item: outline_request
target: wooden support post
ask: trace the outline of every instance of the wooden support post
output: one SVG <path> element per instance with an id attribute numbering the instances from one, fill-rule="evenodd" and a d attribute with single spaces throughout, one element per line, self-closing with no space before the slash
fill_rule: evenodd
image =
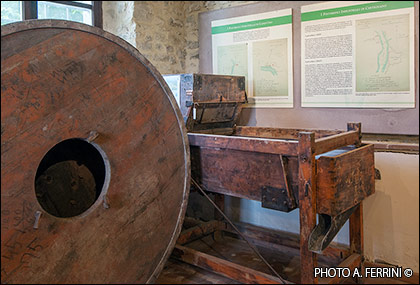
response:
<path id="1" fill-rule="evenodd" d="M 350 247 L 351 253 L 357 253 L 363 255 L 364 246 L 363 245 L 363 209 L 362 202 L 361 202 L 358 207 L 355 211 L 350 217 L 349 221 L 350 239 Z"/>
<path id="2" fill-rule="evenodd" d="M 225 199 L 225 195 L 223 194 L 221 194 L 215 193 L 215 204 L 224 212 Z M 213 235 L 213 236 L 216 241 L 220 241 L 223 237 L 223 232 L 220 230 L 216 230 Z M 224 218 L 223 217 L 215 208 L 214 210 L 214 214 L 215 220 L 219 221 L 223 221 Z"/>
<path id="3" fill-rule="evenodd" d="M 224 212 L 225 197 L 224 194 L 222 194 L 214 193 L 215 197 L 215 204 Z M 215 220 L 221 221 L 223 220 L 223 216 L 215 209 L 214 210 L 214 214 Z"/>
<path id="4" fill-rule="evenodd" d="M 298 154 L 299 166 L 299 198 L 300 220 L 300 268 L 301 278 L 300 282 L 303 284 L 315 284 L 319 282 L 314 276 L 314 269 L 317 265 L 317 255 L 309 250 L 308 245 L 309 236 L 316 225 L 316 187 L 315 152 L 315 137 L 313 132 L 300 132 L 299 135 Z"/>
<path id="5" fill-rule="evenodd" d="M 357 131 L 359 135 L 359 139 L 357 143 L 356 142 L 356 147 L 360 147 L 361 143 L 361 136 L 362 138 L 361 131 L 361 123 L 347 123 L 347 130 L 350 131 Z"/>
<path id="6" fill-rule="evenodd" d="M 350 252 L 358 254 L 361 256 L 359 263 L 357 267 L 361 270 L 363 270 L 362 266 L 363 260 L 364 247 L 363 234 L 363 206 L 361 201 L 359 205 L 349 219 L 350 243 Z M 361 123 L 347 123 L 347 130 L 354 130 L 358 131 L 359 135 L 359 140 L 355 147 L 361 147 L 361 137 L 362 139 L 361 130 Z"/>

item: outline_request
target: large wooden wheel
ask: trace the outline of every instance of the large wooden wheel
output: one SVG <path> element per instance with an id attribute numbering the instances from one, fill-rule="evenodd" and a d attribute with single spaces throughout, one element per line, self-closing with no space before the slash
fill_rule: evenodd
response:
<path id="1" fill-rule="evenodd" d="M 190 173 L 189 147 L 182 116 L 169 89 L 159 73 L 137 50 L 121 39 L 97 28 L 73 22 L 53 20 L 32 20 L 1 26 L 1 283 L 141 283 L 154 281 L 172 250 L 180 231 L 188 199 Z"/>

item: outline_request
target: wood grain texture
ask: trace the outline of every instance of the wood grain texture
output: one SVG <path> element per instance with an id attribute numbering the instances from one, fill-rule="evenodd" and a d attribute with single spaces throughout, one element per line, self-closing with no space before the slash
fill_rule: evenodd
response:
<path id="1" fill-rule="evenodd" d="M 335 216 L 349 209 L 362 201 L 367 197 L 373 194 L 375 190 L 374 167 L 374 145 L 366 145 L 336 156 L 322 156 L 317 160 L 318 180 L 317 212 L 330 215 Z"/>
<path id="2" fill-rule="evenodd" d="M 289 141 L 276 139 L 260 138 L 256 138 L 233 136 L 214 135 L 193 133 L 188 133 L 188 138 L 191 146 L 209 147 L 216 148 L 235 150 L 241 150 L 246 151 L 267 153 L 287 155 L 292 156 L 297 154 L 297 142 L 293 141 Z"/>
<path id="3" fill-rule="evenodd" d="M 216 273 L 228 278 L 239 281 L 239 282 L 249 284 L 283 284 L 282 280 L 268 274 L 254 270 L 250 268 L 239 265 L 217 257 L 212 256 L 190 248 L 179 245 L 176 245 L 172 256 L 185 262 Z"/>
<path id="4" fill-rule="evenodd" d="M 362 261 L 362 256 L 359 254 L 352 254 L 336 267 L 343 268 L 348 268 L 352 274 L 354 272 L 355 268 L 359 268 L 359 272 L 363 275 L 362 271 L 360 269 Z M 322 284 L 339 284 L 340 282 L 343 278 L 338 277 L 338 273 L 335 277 L 331 278 L 320 278 L 319 283 Z"/>
<path id="5" fill-rule="evenodd" d="M 299 132 L 314 132 L 316 139 L 341 133 L 343 131 L 335 130 L 303 129 L 274 128 L 262 127 L 240 126 L 235 127 L 235 135 L 243 136 L 258 137 L 270 138 L 291 139 L 298 140 L 299 136 Z"/>
<path id="6" fill-rule="evenodd" d="M 350 217 L 349 221 L 350 243 L 350 249 L 352 253 L 354 253 L 363 254 L 364 250 L 364 236 L 363 231 L 364 233 L 363 224 L 363 204 L 361 201 L 358 207 L 355 211 Z"/>
<path id="7" fill-rule="evenodd" d="M 358 131 L 347 131 L 349 132 L 345 132 L 325 137 L 315 140 L 315 152 L 316 154 L 320 154 L 339 148 L 344 146 L 358 144 L 360 141 L 360 135 Z"/>
<path id="8" fill-rule="evenodd" d="M 314 133 L 308 132 L 301 132 L 299 135 L 298 157 L 299 161 L 299 199 L 300 235 L 300 257 L 301 283 L 305 284 L 310 283 L 316 284 L 318 280 L 314 276 L 314 269 L 317 265 L 317 255 L 309 250 L 308 243 L 310 234 L 316 225 L 316 206 L 317 193 L 316 189 L 315 150 L 315 140 Z"/>
<path id="9" fill-rule="evenodd" d="M 191 146 L 191 159 L 192 175 L 196 181 L 203 185 L 205 189 L 212 192 L 260 201 L 262 196 L 261 189 L 265 186 L 269 186 L 277 188 L 286 188 L 284 174 L 282 170 L 280 156 L 274 154 L 235 150 Z M 288 173 L 298 173 L 296 166 L 293 162 L 287 164 L 288 169 Z M 297 189 L 297 182 L 292 182 L 288 184 L 291 189 Z"/>
<path id="10" fill-rule="evenodd" d="M 73 22 L 53 20 L 41 20 L 15 23 L 1 27 L 1 84 L 2 88 L 1 103 L 1 252 L 1 283 L 141 283 L 154 281 L 168 257 L 180 232 L 188 198 L 190 171 L 189 149 L 182 117 L 174 99 L 159 73 L 136 49 L 117 37 L 97 28 Z M 72 218 L 58 218 L 43 211 L 35 195 L 34 186 L 37 167 L 46 152 L 61 141 L 71 138 L 87 138 L 92 130 L 100 134 L 94 143 L 102 149 L 109 163 L 110 173 L 109 187 L 106 196 L 101 196 L 86 213 Z M 42 212 L 37 230 L 33 228 L 36 211 Z M 109 207 L 102 207 L 105 197 Z"/>

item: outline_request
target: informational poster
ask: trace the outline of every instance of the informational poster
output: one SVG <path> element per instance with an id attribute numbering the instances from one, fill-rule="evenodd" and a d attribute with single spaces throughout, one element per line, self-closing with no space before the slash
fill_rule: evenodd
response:
<path id="1" fill-rule="evenodd" d="M 340 2 L 336 1 L 305 6 L 301 8 L 301 36 L 302 58 L 301 64 L 302 80 L 302 107 L 333 107 L 366 108 L 415 108 L 415 69 L 414 46 L 414 1 Z"/>
<path id="2" fill-rule="evenodd" d="M 245 76 L 247 94 L 249 103 L 244 107 L 266 107 L 271 108 L 275 107 L 292 108 L 293 104 L 292 26 L 292 9 L 286 9 L 252 15 L 212 21 L 212 58 L 214 74 Z"/>

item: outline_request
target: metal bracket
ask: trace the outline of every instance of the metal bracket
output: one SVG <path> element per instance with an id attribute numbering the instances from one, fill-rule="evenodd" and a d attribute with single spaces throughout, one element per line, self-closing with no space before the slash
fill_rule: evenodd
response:
<path id="1" fill-rule="evenodd" d="M 359 205 L 359 203 L 348 210 L 336 216 L 332 217 L 330 215 L 322 214 L 318 215 L 319 222 L 316 226 L 311 233 L 309 237 L 308 246 L 309 250 L 316 253 L 321 254 L 323 250 L 325 250 L 355 210 Z"/>
<path id="2" fill-rule="evenodd" d="M 283 188 L 279 188 L 268 186 L 263 186 L 261 191 L 262 195 L 262 207 L 281 211 L 288 212 L 296 208 L 295 202 L 289 197 L 287 189 Z"/>

